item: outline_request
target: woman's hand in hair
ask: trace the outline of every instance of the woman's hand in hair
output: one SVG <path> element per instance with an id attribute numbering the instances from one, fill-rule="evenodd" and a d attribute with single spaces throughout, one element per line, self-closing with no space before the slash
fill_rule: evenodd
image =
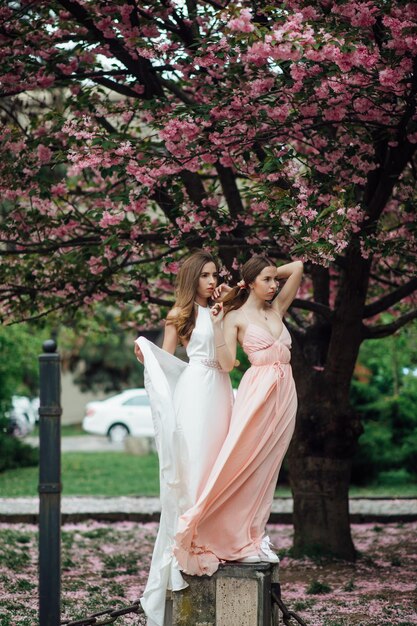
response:
<path id="1" fill-rule="evenodd" d="M 223 319 L 224 315 L 223 304 L 224 303 L 220 302 L 215 304 L 210 308 L 210 314 L 213 324 L 220 324 Z"/>
<path id="2" fill-rule="evenodd" d="M 214 289 L 213 294 L 213 299 L 216 300 L 220 299 L 223 296 L 227 294 L 231 291 L 232 288 L 228 285 L 226 283 L 222 283 Z"/>

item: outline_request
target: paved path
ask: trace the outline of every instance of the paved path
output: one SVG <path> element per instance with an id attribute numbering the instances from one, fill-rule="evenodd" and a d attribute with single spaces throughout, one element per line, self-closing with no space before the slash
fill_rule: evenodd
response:
<path id="1" fill-rule="evenodd" d="M 62 497 L 62 516 L 64 522 L 74 522 L 89 519 L 116 521 L 127 520 L 142 522 L 159 520 L 160 508 L 159 499 L 152 497 L 101 497 L 79 496 L 77 497 Z M 378 498 L 350 498 L 350 516 L 352 522 L 382 522 L 417 521 L 417 498 L 384 499 Z M 37 497 L 22 497 L 18 498 L 0 498 L 0 522 L 37 522 L 39 502 Z M 270 521 L 276 523 L 290 523 L 292 519 L 293 502 L 291 497 L 274 499 Z"/>

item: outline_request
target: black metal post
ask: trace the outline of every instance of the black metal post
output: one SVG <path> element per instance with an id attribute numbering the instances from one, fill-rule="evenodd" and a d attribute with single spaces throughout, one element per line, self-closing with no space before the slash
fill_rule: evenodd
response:
<path id="1" fill-rule="evenodd" d="M 39 620 L 40 626 L 59 626 L 61 609 L 61 556 L 60 552 L 61 536 L 61 512 L 60 508 L 61 490 L 61 480 L 60 419 L 62 411 L 60 404 L 60 357 L 56 350 L 57 346 L 54 340 L 46 340 L 43 345 L 44 353 L 39 356 L 40 376 L 40 388 L 39 429 L 40 433 L 39 508 Z"/>

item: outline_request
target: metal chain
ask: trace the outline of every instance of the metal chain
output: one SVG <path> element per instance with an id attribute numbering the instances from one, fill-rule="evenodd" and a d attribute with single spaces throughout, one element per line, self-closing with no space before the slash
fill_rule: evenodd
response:
<path id="1" fill-rule="evenodd" d="M 271 588 L 271 595 L 273 603 L 277 604 L 278 608 L 282 612 L 284 625 L 287 626 L 292 626 L 289 620 L 293 619 L 301 626 L 307 626 L 306 622 L 298 615 L 294 612 L 289 610 L 284 603 L 281 598 L 281 585 L 278 583 L 272 583 Z"/>
<path id="2" fill-rule="evenodd" d="M 133 604 L 121 609 L 113 610 L 110 608 L 81 619 L 73 621 L 61 621 L 61 626 L 103 626 L 114 623 L 117 618 L 130 613 L 143 614 L 143 610 L 139 600 L 136 600 Z M 99 618 L 104 617 L 104 620 Z"/>
<path id="3" fill-rule="evenodd" d="M 130 605 L 121 609 L 113 610 L 110 608 L 81 619 L 73 621 L 61 621 L 61 626 L 103 626 L 114 623 L 117 618 L 130 613 L 143 614 L 143 610 L 139 600 Z M 271 594 L 272 602 L 276 604 L 281 612 L 283 617 L 283 622 L 285 626 L 292 626 L 290 620 L 294 620 L 301 626 L 307 626 L 306 622 L 298 615 L 294 612 L 289 610 L 281 599 L 281 587 L 279 583 L 272 583 L 271 588 Z M 104 617 L 104 619 L 99 618 Z"/>

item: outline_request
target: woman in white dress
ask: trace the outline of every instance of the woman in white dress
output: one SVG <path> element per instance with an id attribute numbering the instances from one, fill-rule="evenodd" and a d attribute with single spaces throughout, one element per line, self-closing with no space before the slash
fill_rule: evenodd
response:
<path id="1" fill-rule="evenodd" d="M 160 469 L 161 518 L 148 580 L 141 602 L 148 619 L 148 626 L 164 626 L 166 589 L 177 591 L 187 587 L 172 551 L 179 517 L 195 504 L 205 485 L 228 432 L 233 402 L 233 396 L 229 375 L 222 371 L 217 359 L 213 327 L 213 314 L 209 307 L 213 299 L 221 295 L 222 286 L 217 287 L 218 269 L 215 259 L 208 253 L 201 251 L 192 254 L 182 265 L 177 276 L 176 301 L 167 318 L 162 350 L 141 336 L 135 341 L 135 354 L 145 367 L 145 386 L 150 397 Z M 185 346 L 189 362 L 180 361 L 173 354 L 179 342 Z"/>

